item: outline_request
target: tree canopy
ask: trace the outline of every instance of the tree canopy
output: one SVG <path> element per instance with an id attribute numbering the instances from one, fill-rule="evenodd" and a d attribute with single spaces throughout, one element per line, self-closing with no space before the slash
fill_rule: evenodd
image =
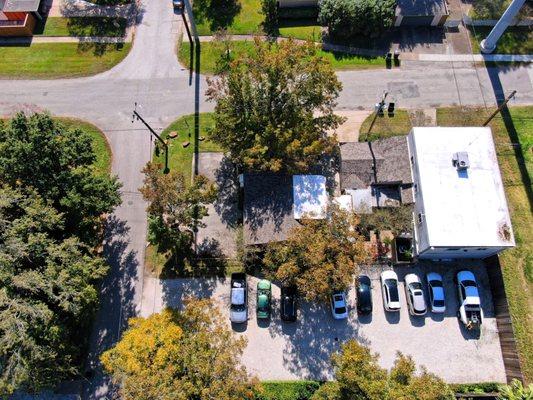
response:
<path id="1" fill-rule="evenodd" d="M 289 39 L 276 43 L 264 42 L 256 38 L 253 51 L 231 62 L 228 71 L 208 82 L 207 98 L 216 103 L 214 119 L 215 126 L 210 136 L 213 141 L 220 144 L 234 162 L 246 170 L 299 172 L 306 171 L 320 160 L 323 155 L 333 153 L 337 138 L 325 135 L 327 131 L 336 128 L 343 119 L 332 113 L 341 88 L 341 84 L 329 62 L 318 55 L 316 46 L 311 43 L 300 45 Z"/>
<path id="2" fill-rule="evenodd" d="M 64 215 L 65 233 L 79 235 L 84 241 L 94 239 L 94 234 L 98 229 L 101 215 L 108 212 L 120 203 L 119 189 L 120 185 L 116 179 L 105 175 L 95 173 L 93 165 L 96 159 L 90 136 L 80 129 L 66 127 L 46 113 L 27 115 L 19 113 L 6 125 L 0 129 L 0 179 L 11 186 L 33 187 L 43 199 L 51 202 L 52 206 Z"/>
<path id="3" fill-rule="evenodd" d="M 37 390 L 77 374 L 86 348 L 87 334 L 98 300 L 97 283 L 105 274 L 108 268 L 102 258 L 96 254 L 95 247 L 99 244 L 102 228 L 101 215 L 112 211 L 120 200 L 117 180 L 97 172 L 93 165 L 95 157 L 90 136 L 80 129 L 68 129 L 46 114 L 25 115 L 21 113 L 6 123 L 0 122 L 0 396 L 5 396 L 18 389 Z"/>
<path id="4" fill-rule="evenodd" d="M 369 254 L 364 245 L 363 239 L 354 228 L 358 222 L 357 218 L 354 214 L 335 208 L 329 210 L 330 218 L 324 220 L 310 219 L 304 219 L 301 225 L 291 231 L 286 241 L 282 242 L 273 242 L 268 244 L 264 260 L 265 266 L 272 277 L 288 284 L 296 284 L 301 295 L 307 300 L 321 300 L 328 301 L 333 290 L 344 290 L 353 283 L 353 277 L 358 269 L 358 265 L 368 260 Z"/>
<path id="5" fill-rule="evenodd" d="M 429 373 L 423 368 L 420 374 L 415 374 L 416 366 L 411 357 L 398 353 L 393 368 L 389 371 L 379 366 L 377 355 L 371 353 L 368 348 L 351 339 L 342 345 L 341 350 L 332 356 L 332 363 L 335 369 L 335 380 L 325 384 L 313 395 L 312 400 L 450 400 L 454 399 L 453 393 L 448 385 L 438 377 Z"/>
<path id="6" fill-rule="evenodd" d="M 351 39 L 359 36 L 372 37 L 377 37 L 393 26 L 394 20 L 396 0 L 320 0 L 319 19 L 320 23 L 328 27 L 329 34 L 334 37 L 345 39 Z"/>
<path id="7" fill-rule="evenodd" d="M 236 338 L 228 328 L 217 307 L 209 299 L 200 300 L 192 299 L 187 302 L 184 312 L 168 309 L 147 318 L 134 318 L 129 321 L 129 328 L 115 347 L 105 352 L 101 358 L 104 367 L 112 376 L 114 381 L 120 385 L 122 398 L 126 400 L 151 400 L 156 398 L 162 400 L 187 400 L 191 399 L 206 400 L 215 399 L 220 400 L 253 399 L 256 391 L 256 382 L 249 377 L 239 360 L 245 344 L 245 338 Z"/>

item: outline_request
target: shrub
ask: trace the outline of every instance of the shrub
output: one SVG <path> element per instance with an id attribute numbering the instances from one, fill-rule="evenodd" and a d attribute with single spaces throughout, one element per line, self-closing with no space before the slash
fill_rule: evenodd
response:
<path id="1" fill-rule="evenodd" d="M 338 38 L 345 39 L 353 38 L 358 35 L 362 35 L 368 37 L 376 37 L 389 29 L 393 26 L 396 0 L 320 0 L 319 22 L 328 27 L 330 36 Z"/>

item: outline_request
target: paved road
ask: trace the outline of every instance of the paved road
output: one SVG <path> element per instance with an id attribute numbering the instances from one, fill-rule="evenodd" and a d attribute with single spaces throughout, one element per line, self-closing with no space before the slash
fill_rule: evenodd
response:
<path id="1" fill-rule="evenodd" d="M 127 318 L 141 310 L 143 286 L 143 262 L 146 239 L 146 221 L 145 204 L 137 191 L 143 180 L 139 170 L 150 159 L 151 147 L 148 133 L 140 123 L 130 121 L 134 102 L 141 104 L 140 112 L 154 128 L 161 129 L 181 115 L 192 113 L 195 109 L 195 100 L 199 111 L 211 111 L 214 105 L 206 103 L 204 98 L 205 84 L 203 77 L 193 77 L 176 62 L 176 42 L 181 30 L 180 17 L 174 14 L 170 0 L 151 0 L 144 1 L 139 16 L 133 49 L 123 62 L 107 72 L 93 77 L 64 80 L 0 80 L 0 115 L 8 115 L 20 110 L 34 111 L 47 110 L 56 115 L 83 118 L 95 124 L 105 132 L 113 151 L 113 173 L 117 174 L 123 185 L 122 191 L 123 201 L 110 220 L 109 238 L 106 242 L 106 252 L 112 269 L 102 288 L 102 304 L 92 338 L 89 365 L 98 371 L 97 360 L 99 353 L 117 340 Z M 338 74 L 345 87 L 338 102 L 340 109 L 371 109 L 383 90 L 389 90 L 398 107 L 413 108 L 424 108 L 442 105 L 494 105 L 495 96 L 514 89 L 519 90 L 514 104 L 533 104 L 533 67 L 476 69 L 471 63 L 455 63 L 405 62 L 401 69 L 342 72 Z M 104 398 L 109 390 L 106 380 L 98 372 L 84 392 L 84 397 L 89 399 Z M 146 297 L 154 296 L 147 292 Z"/>

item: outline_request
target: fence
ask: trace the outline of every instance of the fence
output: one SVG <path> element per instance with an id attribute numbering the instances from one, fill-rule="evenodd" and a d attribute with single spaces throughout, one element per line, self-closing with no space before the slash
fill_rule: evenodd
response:
<path id="1" fill-rule="evenodd" d="M 508 383 L 513 379 L 518 379 L 523 382 L 524 381 L 519 360 L 513 328 L 506 295 L 501 268 L 498 255 L 490 257 L 486 261 L 486 266 L 492 293 L 495 314 L 499 335 L 500 345 L 502 353 L 506 375 Z"/>

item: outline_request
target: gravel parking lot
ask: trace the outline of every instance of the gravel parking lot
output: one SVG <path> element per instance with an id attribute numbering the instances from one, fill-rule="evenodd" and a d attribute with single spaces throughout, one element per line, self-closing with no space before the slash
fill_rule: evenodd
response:
<path id="1" fill-rule="evenodd" d="M 248 276 L 250 318 L 248 323 L 231 327 L 239 334 L 246 337 L 248 341 L 242 360 L 247 369 L 263 380 L 280 379 L 328 379 L 333 376 L 329 360 L 332 352 L 338 349 L 343 341 L 353 337 L 379 354 L 382 366 L 390 368 L 398 351 L 412 356 L 417 364 L 426 367 L 449 382 L 456 383 L 490 381 L 505 382 L 505 374 L 486 270 L 479 262 L 440 266 L 420 264 L 413 268 L 403 267 L 395 269 L 400 281 L 400 297 L 402 308 L 399 314 L 386 313 L 383 309 L 379 278 L 382 267 L 372 267 L 367 274 L 372 278 L 374 311 L 371 316 L 358 318 L 355 309 L 355 290 L 351 289 L 348 294 L 350 316 L 347 321 L 334 321 L 327 306 L 300 302 L 298 321 L 294 323 L 282 323 L 279 317 L 279 287 L 273 285 L 273 315 L 270 322 L 258 322 L 255 317 L 255 289 L 257 278 Z M 424 317 L 412 317 L 408 314 L 403 283 L 404 275 L 411 272 L 419 273 L 420 278 L 429 270 L 441 273 L 445 282 L 447 312 L 443 315 L 428 314 Z M 157 298 L 154 302 L 154 313 L 164 306 L 179 307 L 183 298 L 189 295 L 212 298 L 219 303 L 224 316 L 229 321 L 229 279 L 177 279 L 161 281 Z M 485 318 L 479 335 L 465 330 L 456 318 L 457 304 L 453 275 L 459 270 L 465 268 L 472 270 L 476 276 L 479 284 Z"/>

